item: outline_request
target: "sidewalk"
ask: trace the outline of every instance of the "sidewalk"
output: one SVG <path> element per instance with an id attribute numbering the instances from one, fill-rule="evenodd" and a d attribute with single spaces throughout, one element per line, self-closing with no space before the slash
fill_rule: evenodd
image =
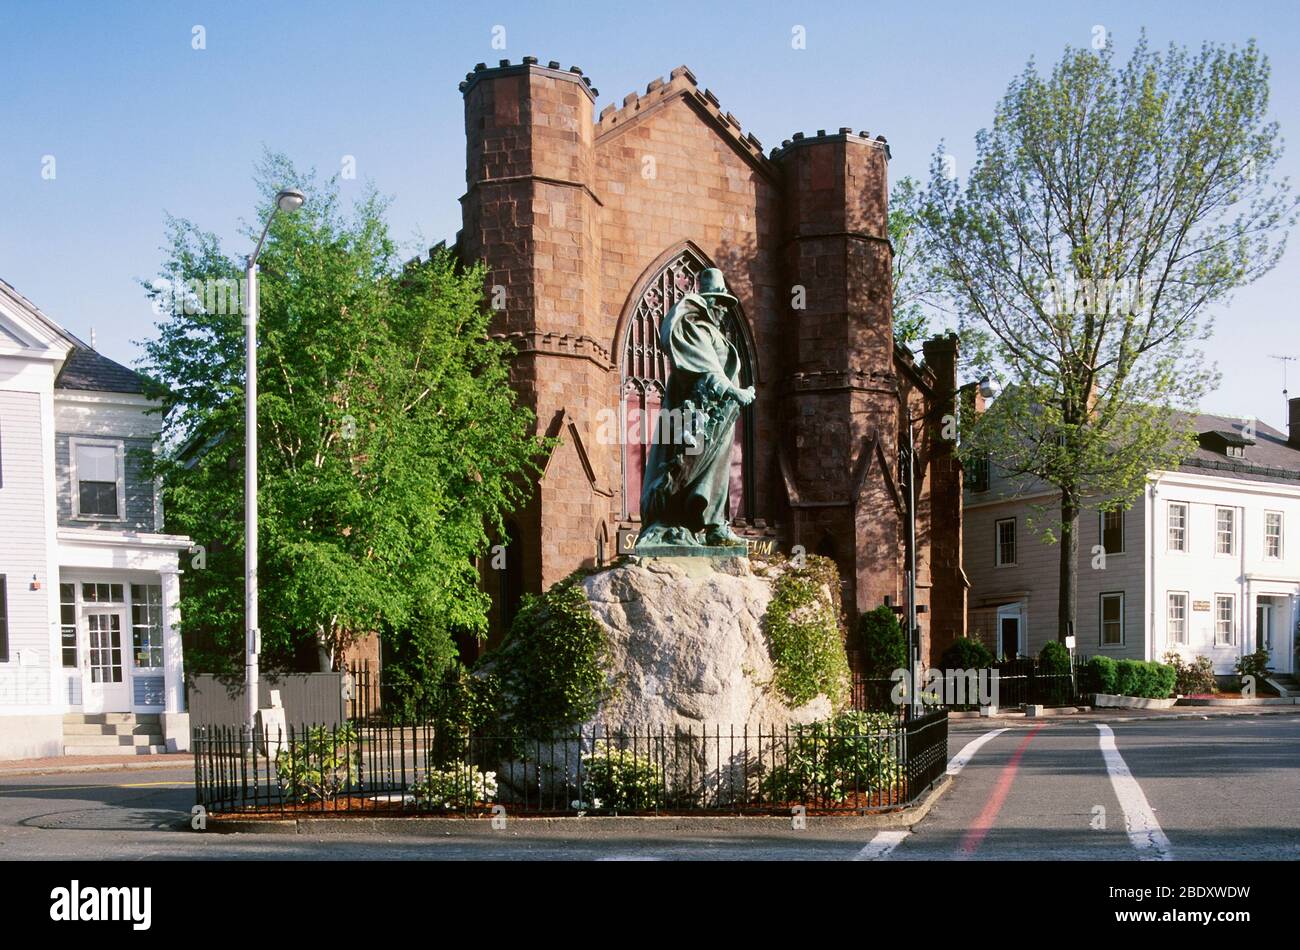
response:
<path id="1" fill-rule="evenodd" d="M 1153 709 L 1080 706 L 1076 707 L 1048 708 L 1043 716 L 1029 717 L 1020 710 L 1006 710 L 988 718 L 973 712 L 957 712 L 949 714 L 951 720 L 957 722 L 986 721 L 1021 721 L 1037 724 L 1055 721 L 1095 721 L 1170 720 L 1198 720 L 1226 717 L 1281 715 L 1300 716 L 1300 705 L 1253 704 L 1230 706 L 1177 706 L 1166 709 Z"/>
<path id="2" fill-rule="evenodd" d="M 0 778 L 27 775 L 171 768 L 193 769 L 193 756 L 188 753 L 164 753 L 149 755 L 62 756 L 42 758 L 0 761 Z"/>

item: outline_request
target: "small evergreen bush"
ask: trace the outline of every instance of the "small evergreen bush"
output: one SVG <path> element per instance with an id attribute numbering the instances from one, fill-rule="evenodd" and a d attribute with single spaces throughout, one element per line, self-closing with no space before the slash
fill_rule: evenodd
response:
<path id="1" fill-rule="evenodd" d="M 1181 695 L 1213 694 L 1219 690 L 1213 673 L 1213 662 L 1207 657 L 1199 655 L 1189 664 L 1177 651 L 1169 651 L 1164 656 L 1163 660 L 1175 670 L 1175 691 Z"/>
<path id="2" fill-rule="evenodd" d="M 946 669 L 982 669 L 996 666 L 996 658 L 981 641 L 968 637 L 959 637 L 941 655 L 941 668 Z"/>
<path id="3" fill-rule="evenodd" d="M 1062 674 L 1069 674 L 1071 670 L 1071 661 L 1069 651 L 1060 641 L 1052 640 L 1045 644 L 1039 655 L 1039 671 L 1045 675 Z"/>
<path id="4" fill-rule="evenodd" d="M 860 615 L 856 631 L 856 644 L 864 675 L 869 678 L 889 678 L 897 669 L 907 669 L 907 647 L 905 634 L 897 616 L 890 607 L 883 605 Z"/>

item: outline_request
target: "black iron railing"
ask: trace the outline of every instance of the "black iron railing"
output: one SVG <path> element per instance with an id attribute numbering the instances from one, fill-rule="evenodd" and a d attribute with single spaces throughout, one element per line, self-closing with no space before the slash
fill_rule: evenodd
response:
<path id="1" fill-rule="evenodd" d="M 810 813 L 861 813 L 900 807 L 913 801 L 941 778 L 947 763 L 947 712 L 940 710 L 917 716 L 858 718 L 774 729 L 754 727 L 646 731 L 597 728 L 544 738 L 504 734 L 447 735 L 428 723 L 414 726 L 370 721 L 329 728 L 293 727 L 269 737 L 234 727 L 196 727 L 193 740 L 197 802 L 213 814 L 247 813 L 274 816 L 325 814 L 489 813 L 502 809 L 511 814 L 678 814 L 701 813 L 789 814 L 798 807 Z"/>
<path id="2" fill-rule="evenodd" d="M 919 693 L 923 707 L 927 709 L 972 710 L 991 704 L 1007 709 L 1026 705 L 1065 706 L 1075 705 L 1096 688 L 1090 682 L 1086 658 L 1076 657 L 1072 672 L 1049 670 L 1036 658 L 1023 657 L 1004 661 L 993 667 L 967 670 L 936 670 L 936 675 L 928 679 L 922 674 Z M 895 711 L 909 702 L 906 679 L 854 676 L 852 686 L 852 708 L 867 711 Z"/>

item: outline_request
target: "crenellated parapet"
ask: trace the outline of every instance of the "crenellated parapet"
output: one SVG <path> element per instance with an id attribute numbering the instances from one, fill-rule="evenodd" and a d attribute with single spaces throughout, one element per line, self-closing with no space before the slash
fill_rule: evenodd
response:
<path id="1" fill-rule="evenodd" d="M 694 75 L 687 66 L 683 65 L 672 70 L 667 82 L 661 77 L 648 82 L 645 94 L 630 93 L 624 97 L 620 108 L 610 104 L 600 111 L 597 132 L 598 137 L 614 132 L 660 105 L 678 96 L 683 97 L 698 107 L 716 129 L 767 171 L 773 172 L 770 162 L 764 154 L 762 143 L 753 133 L 745 133 L 739 120 L 731 113 L 723 110 L 717 97 L 709 88 L 701 89 Z"/>

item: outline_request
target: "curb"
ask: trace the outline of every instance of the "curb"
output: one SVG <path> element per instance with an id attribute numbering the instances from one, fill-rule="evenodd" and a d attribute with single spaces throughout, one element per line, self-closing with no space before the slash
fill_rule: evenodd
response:
<path id="1" fill-rule="evenodd" d="M 792 827 L 792 816 L 731 816 L 725 815 L 655 816 L 512 817 L 507 813 L 507 829 L 494 829 L 488 818 L 408 817 L 346 818 L 301 818 L 257 820 L 211 819 L 206 833 L 347 836 L 351 835 L 454 836 L 562 836 L 578 833 L 675 833 L 694 834 L 718 831 L 804 834 Z M 892 811 L 865 815 L 806 815 L 806 830 L 898 829 L 911 827 L 920 822 L 951 785 L 952 777 L 944 774 L 917 804 Z M 177 825 L 178 830 L 190 831 L 188 822 Z"/>
<path id="2" fill-rule="evenodd" d="M 120 763 L 100 763 L 76 765 L 55 765 L 12 769 L 0 767 L 0 779 L 10 776 L 24 776 L 54 774 L 70 774 L 83 773 L 176 768 L 183 768 L 193 772 L 193 758 L 188 756 L 185 762 L 174 761 L 168 762 L 161 761 L 141 762 L 126 760 Z"/>

